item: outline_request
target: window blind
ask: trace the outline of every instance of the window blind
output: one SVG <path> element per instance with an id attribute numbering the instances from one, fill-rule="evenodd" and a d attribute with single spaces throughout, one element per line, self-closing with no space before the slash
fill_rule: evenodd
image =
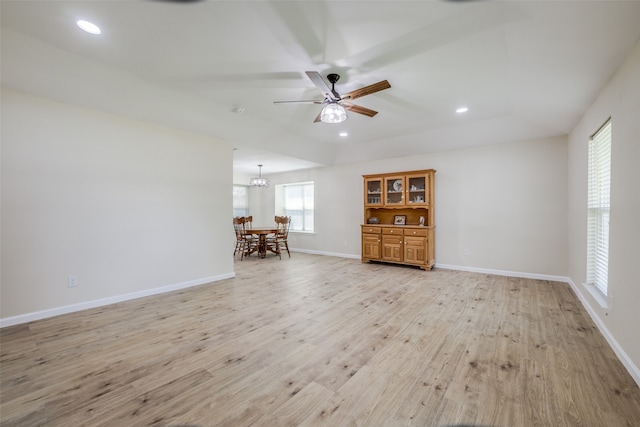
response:
<path id="1" fill-rule="evenodd" d="M 588 154 L 588 222 L 587 255 L 587 284 L 593 285 L 606 296 L 607 294 L 609 241 L 610 199 L 611 164 L 611 121 L 610 119 L 590 138 Z"/>
<path id="2" fill-rule="evenodd" d="M 287 184 L 284 187 L 284 211 L 286 216 L 291 216 L 291 221 L 290 230 L 297 231 L 303 231 L 314 232 L 314 182 L 307 183 Z"/>
<path id="3" fill-rule="evenodd" d="M 233 217 L 242 216 L 247 216 L 249 211 L 248 194 L 248 186 L 233 185 Z"/>

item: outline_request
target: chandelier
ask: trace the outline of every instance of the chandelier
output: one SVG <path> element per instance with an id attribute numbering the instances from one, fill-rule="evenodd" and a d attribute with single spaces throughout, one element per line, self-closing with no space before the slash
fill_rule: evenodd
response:
<path id="1" fill-rule="evenodd" d="M 259 167 L 259 177 L 255 177 L 250 179 L 250 184 L 248 184 L 252 187 L 257 187 L 261 188 L 269 186 L 270 182 L 268 178 L 263 178 L 261 175 L 261 169 L 263 165 L 258 165 Z"/>

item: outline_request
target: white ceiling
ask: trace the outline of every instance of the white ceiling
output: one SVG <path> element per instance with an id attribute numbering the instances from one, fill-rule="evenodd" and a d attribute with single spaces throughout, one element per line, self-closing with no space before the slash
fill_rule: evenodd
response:
<path id="1" fill-rule="evenodd" d="M 567 134 L 640 37 L 640 1 L 205 1 L 183 3 L 157 0 L 47 1 L 1 1 L 2 49 L 2 84 L 16 89 L 141 120 L 145 120 L 230 141 L 234 147 L 234 171 L 255 175 L 258 163 L 264 164 L 263 174 L 294 169 L 392 157 L 490 143 L 515 141 Z M 341 74 L 336 90 L 343 93 L 386 79 L 392 88 L 357 99 L 354 103 L 380 112 L 373 118 L 351 113 L 347 121 L 338 125 L 312 123 L 322 106 L 311 104 L 272 104 L 277 100 L 323 99 L 304 71 Z M 87 19 L 102 27 L 98 37 L 81 32 L 74 24 L 77 19 Z M 468 105 L 469 113 L 455 114 L 456 107 Z M 340 131 L 348 131 L 349 137 L 337 136 Z"/>

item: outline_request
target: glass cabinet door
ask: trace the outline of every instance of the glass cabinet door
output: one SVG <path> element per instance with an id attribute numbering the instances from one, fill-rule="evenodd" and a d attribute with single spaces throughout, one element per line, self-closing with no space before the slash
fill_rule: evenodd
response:
<path id="1" fill-rule="evenodd" d="M 401 206 L 405 204 L 404 190 L 405 188 L 405 181 L 404 176 L 397 176 L 393 177 L 385 177 L 385 199 L 384 203 L 388 206 L 395 206 L 393 205 Z"/>
<path id="2" fill-rule="evenodd" d="M 427 175 L 408 175 L 406 178 L 407 183 L 406 194 L 407 205 L 418 206 L 424 206 L 428 205 L 429 193 L 428 195 L 429 184 Z"/>
<path id="3" fill-rule="evenodd" d="M 383 186 L 382 178 L 366 178 L 365 181 L 365 206 L 383 206 L 383 201 L 382 184 Z"/>

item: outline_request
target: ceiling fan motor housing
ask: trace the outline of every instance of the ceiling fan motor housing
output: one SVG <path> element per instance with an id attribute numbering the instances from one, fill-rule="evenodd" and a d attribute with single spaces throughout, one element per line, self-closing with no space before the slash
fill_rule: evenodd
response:
<path id="1" fill-rule="evenodd" d="M 339 100 L 342 98 L 340 96 L 335 89 L 335 83 L 339 80 L 340 76 L 339 75 L 334 73 L 331 73 L 327 75 L 327 77 L 328 81 L 332 84 L 331 91 L 336 99 Z"/>
<path id="2" fill-rule="evenodd" d="M 340 78 L 341 77 L 337 74 L 333 73 L 327 75 L 327 78 L 330 83 L 335 84 Z"/>

